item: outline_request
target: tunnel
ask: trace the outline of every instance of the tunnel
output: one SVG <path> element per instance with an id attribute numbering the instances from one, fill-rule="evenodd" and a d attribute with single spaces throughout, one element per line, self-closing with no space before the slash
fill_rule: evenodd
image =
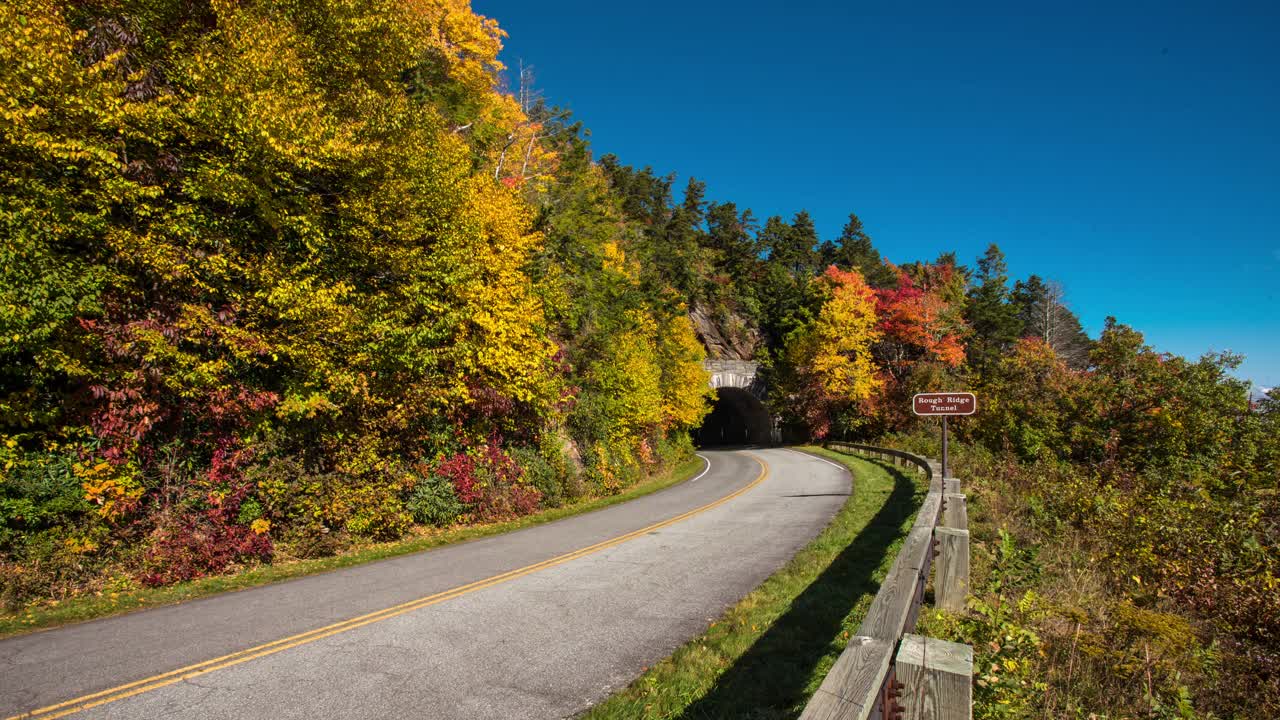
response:
<path id="1" fill-rule="evenodd" d="M 732 387 L 719 387 L 716 392 L 712 410 L 694 434 L 694 440 L 700 446 L 770 444 L 772 440 L 772 420 L 768 411 L 757 397 L 745 389 Z"/>

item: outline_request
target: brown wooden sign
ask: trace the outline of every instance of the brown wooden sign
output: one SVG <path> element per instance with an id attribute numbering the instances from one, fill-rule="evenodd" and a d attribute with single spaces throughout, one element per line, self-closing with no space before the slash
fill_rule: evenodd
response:
<path id="1" fill-rule="evenodd" d="M 918 393 L 913 398 L 913 410 L 916 415 L 925 416 L 954 416 L 973 415 L 976 411 L 976 398 L 973 393 L 963 392 L 951 393 Z"/>

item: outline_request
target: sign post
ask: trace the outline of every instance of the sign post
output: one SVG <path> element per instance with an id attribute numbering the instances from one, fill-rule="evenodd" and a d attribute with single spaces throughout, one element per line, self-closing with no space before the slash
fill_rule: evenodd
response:
<path id="1" fill-rule="evenodd" d="M 918 393 L 913 398 L 913 413 L 919 416 L 937 416 L 942 418 L 942 470 L 943 480 L 950 478 L 948 417 L 973 415 L 977 409 L 976 397 L 973 393 L 963 392 L 954 392 L 950 393 Z"/>

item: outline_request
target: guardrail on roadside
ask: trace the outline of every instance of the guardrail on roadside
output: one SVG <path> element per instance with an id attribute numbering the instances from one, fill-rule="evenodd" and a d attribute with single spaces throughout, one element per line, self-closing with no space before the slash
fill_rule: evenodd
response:
<path id="1" fill-rule="evenodd" d="M 925 596 L 925 589 L 936 554 L 938 569 L 934 579 L 935 606 L 950 610 L 963 609 L 968 590 L 969 566 L 969 542 L 966 503 L 956 478 L 942 478 L 941 464 L 925 458 L 893 449 L 831 441 L 825 447 L 842 453 L 867 455 L 924 472 L 931 484 L 911 529 L 858 630 L 804 710 L 800 720 L 966 720 L 972 717 L 972 647 L 912 634 Z"/>

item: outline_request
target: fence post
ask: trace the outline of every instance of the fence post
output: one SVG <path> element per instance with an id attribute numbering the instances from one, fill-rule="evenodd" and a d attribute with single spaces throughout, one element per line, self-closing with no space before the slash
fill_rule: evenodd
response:
<path id="1" fill-rule="evenodd" d="M 960 482 L 959 478 L 945 478 L 943 485 L 945 494 L 957 494 L 961 493 Z"/>
<path id="2" fill-rule="evenodd" d="M 949 493 L 944 495 L 944 502 L 943 527 L 968 530 L 966 495 L 956 493 Z"/>
<path id="3" fill-rule="evenodd" d="M 972 692 L 973 652 L 970 646 L 905 633 L 896 656 L 896 679 L 904 685 L 900 703 L 903 709 L 902 720 L 972 720 Z"/>
<path id="4" fill-rule="evenodd" d="M 960 611 L 964 609 L 969 586 L 969 533 L 967 529 L 959 529 L 947 527 L 935 527 L 934 536 L 938 543 L 940 552 L 935 579 L 935 605 L 941 609 L 952 611 Z"/>

